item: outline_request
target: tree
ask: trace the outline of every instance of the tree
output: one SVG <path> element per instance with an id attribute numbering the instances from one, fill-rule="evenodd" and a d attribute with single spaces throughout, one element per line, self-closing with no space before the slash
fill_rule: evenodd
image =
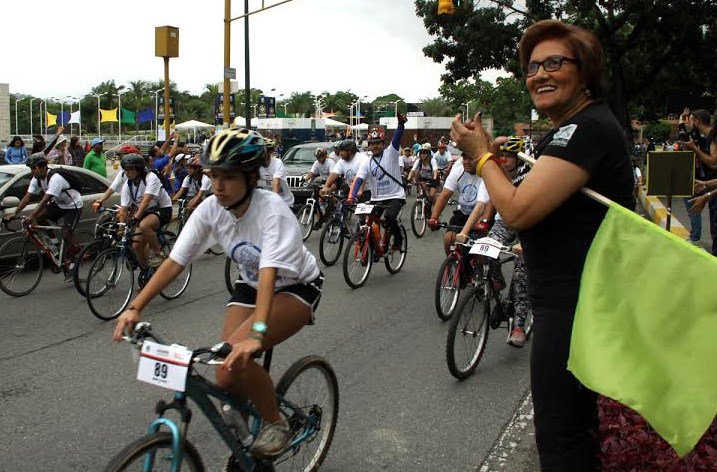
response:
<path id="1" fill-rule="evenodd" d="M 426 116 L 452 116 L 456 113 L 456 109 L 449 103 L 441 97 L 436 98 L 428 98 L 422 100 L 421 108 Z"/>
<path id="2" fill-rule="evenodd" d="M 642 111 L 644 119 L 664 115 L 669 112 L 678 112 L 689 103 L 674 104 L 675 110 L 665 110 L 669 97 L 677 91 L 691 90 L 695 96 L 717 96 L 717 77 L 708 66 L 717 60 L 717 50 L 714 46 L 717 35 L 717 11 L 712 2 L 691 0 L 674 0 L 669 2 L 658 0 L 551 0 L 527 0 L 523 1 L 493 0 L 486 3 L 470 0 L 462 1 L 454 15 L 438 17 L 435 0 L 415 0 L 416 12 L 424 21 L 427 31 L 437 39 L 423 49 L 425 54 L 437 62 L 445 61 L 447 72 L 442 78 L 444 85 L 468 79 L 478 80 L 482 71 L 491 68 L 503 68 L 518 78 L 522 77 L 517 60 L 517 45 L 524 28 L 541 19 L 554 18 L 582 26 L 594 32 L 605 49 L 608 90 L 608 102 L 625 129 L 630 131 L 631 110 Z"/>

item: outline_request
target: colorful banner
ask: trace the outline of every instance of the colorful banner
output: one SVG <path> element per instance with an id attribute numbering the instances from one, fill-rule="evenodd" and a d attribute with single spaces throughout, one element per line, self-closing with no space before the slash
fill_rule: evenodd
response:
<path id="1" fill-rule="evenodd" d="M 106 110 L 100 109 L 101 116 L 100 120 L 101 124 L 103 122 L 118 122 L 117 115 L 117 108 L 114 108 L 116 109 Z"/>
<path id="2" fill-rule="evenodd" d="M 80 124 L 81 122 L 81 114 L 80 109 L 76 111 L 71 113 L 70 118 L 68 122 L 68 124 Z"/>
<path id="3" fill-rule="evenodd" d="M 46 127 L 56 126 L 57 122 L 57 115 L 52 114 L 48 112 L 46 112 Z"/>
<path id="4" fill-rule="evenodd" d="M 123 108 L 121 110 L 121 123 L 128 124 L 134 124 L 135 122 L 135 113 L 127 109 Z"/>
<path id="5" fill-rule="evenodd" d="M 150 107 L 139 111 L 138 115 L 137 116 L 137 121 L 138 123 L 142 123 L 149 122 L 154 120 L 154 110 Z"/>

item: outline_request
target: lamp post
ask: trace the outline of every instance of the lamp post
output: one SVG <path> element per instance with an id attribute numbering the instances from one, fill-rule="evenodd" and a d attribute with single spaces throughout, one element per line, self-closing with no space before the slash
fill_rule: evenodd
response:
<path id="1" fill-rule="evenodd" d="M 361 121 L 361 101 L 366 98 L 367 98 L 367 95 L 366 95 L 358 99 L 357 100 L 357 116 L 356 120 L 358 126 L 359 125 L 360 127 Z M 360 130 L 361 129 L 357 130 L 360 137 Z"/>
<path id="2" fill-rule="evenodd" d="M 157 90 L 153 91 L 153 93 L 155 97 L 155 110 L 154 115 L 155 121 L 154 119 L 155 125 L 155 131 L 158 136 L 158 93 L 163 91 L 164 89 L 162 88 Z"/>
<path id="3" fill-rule="evenodd" d="M 72 108 L 73 102 L 74 100 L 78 100 L 78 98 L 70 96 L 66 96 L 65 98 L 69 100 L 70 110 L 70 120 L 72 120 L 72 112 L 73 114 Z M 70 123 L 70 135 L 72 135 L 72 123 Z M 79 103 L 78 105 L 78 110 L 79 108 Z"/>
<path id="4" fill-rule="evenodd" d="M 119 125 L 118 129 L 119 139 L 119 143 L 121 146 L 122 139 L 122 135 L 121 131 L 122 127 L 122 118 L 121 97 L 122 95 L 130 91 L 131 90 L 127 89 L 125 90 L 121 90 L 118 94 L 114 95 L 113 93 L 113 96 L 118 96 L 118 105 Z"/>
<path id="5" fill-rule="evenodd" d="M 391 102 L 394 103 L 395 108 L 394 112 L 394 116 L 397 117 L 398 112 L 397 110 L 397 106 L 398 102 L 402 101 L 404 101 L 400 99 L 396 99 L 398 100 Z"/>
<path id="6" fill-rule="evenodd" d="M 25 99 L 16 99 L 15 104 L 15 134 L 17 135 L 21 134 L 19 133 L 18 116 L 18 103 Z"/>
<path id="7" fill-rule="evenodd" d="M 467 120 L 468 120 L 470 116 L 469 113 L 469 105 L 476 100 L 471 100 L 464 104 L 466 108 L 466 114 L 464 119 Z"/>
<path id="8" fill-rule="evenodd" d="M 31 138 L 33 134 L 33 121 L 32 102 L 36 100 L 37 100 L 37 98 L 34 98 L 30 99 L 30 134 Z"/>
<path id="9" fill-rule="evenodd" d="M 46 102 L 45 100 L 41 100 L 40 103 L 40 129 L 41 127 L 40 132 L 43 136 L 46 134 L 46 118 L 43 114 L 43 107 L 44 109 L 45 114 L 47 113 Z"/>
<path id="10" fill-rule="evenodd" d="M 91 94 L 97 98 L 97 132 L 98 138 L 101 138 L 101 123 L 100 118 L 101 120 L 100 103 L 100 97 L 101 97 L 108 94 L 106 93 L 102 94 Z"/>

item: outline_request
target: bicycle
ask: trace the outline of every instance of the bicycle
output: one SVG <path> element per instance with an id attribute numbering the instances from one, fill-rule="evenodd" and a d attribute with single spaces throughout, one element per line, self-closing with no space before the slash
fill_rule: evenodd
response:
<path id="1" fill-rule="evenodd" d="M 40 225 L 28 223 L 26 219 L 21 219 L 21 229 L 12 228 L 6 219 L 1 222 L 9 232 L 16 232 L 21 231 L 25 234 L 9 240 L 0 247 L 0 289 L 7 294 L 16 297 L 24 296 L 32 292 L 37 286 L 42 278 L 45 256 L 49 262 L 51 271 L 56 274 L 63 272 L 67 282 L 71 273 L 72 268 L 66 263 L 66 242 L 60 237 L 59 247 L 51 239 L 47 232 L 52 231 L 59 235 L 64 227 L 57 225 Z M 79 230 L 74 232 L 75 241 L 81 249 L 92 239 L 92 234 L 85 230 Z"/>
<path id="2" fill-rule="evenodd" d="M 306 202 L 296 213 L 301 229 L 303 241 L 308 239 L 314 229 L 318 229 L 324 221 L 326 216 L 331 214 L 335 211 L 333 206 L 335 201 L 332 199 L 326 199 L 320 195 L 320 190 L 323 186 L 323 182 L 315 182 L 306 185 L 311 185 L 313 188 L 312 196 L 307 199 Z M 320 204 L 317 203 L 321 200 L 327 200 L 326 208 L 322 209 Z M 314 218 L 317 213 L 319 218 L 317 223 L 314 222 Z"/>
<path id="3" fill-rule="evenodd" d="M 85 296 L 89 307 L 93 315 L 100 319 L 107 321 L 118 317 L 130 302 L 134 288 L 134 272 L 139 266 L 137 258 L 132 247 L 133 237 L 141 234 L 125 223 L 118 223 L 118 227 L 124 229 L 118 244 L 100 253 L 96 258 L 89 271 L 85 289 Z M 187 288 L 192 272 L 192 264 L 189 264 L 171 284 L 160 293 L 163 298 L 170 300 L 178 298 Z M 169 255 L 176 240 L 176 235 L 170 231 L 160 228 L 157 234 L 162 251 L 165 256 Z M 140 270 L 137 281 L 140 289 L 144 286 L 155 272 L 155 268 L 145 268 Z"/>
<path id="4" fill-rule="evenodd" d="M 430 219 L 432 206 L 426 193 L 426 187 L 433 188 L 437 188 L 439 185 L 438 181 L 434 179 L 426 179 L 417 183 L 417 196 L 411 210 L 411 227 L 414 234 L 417 238 L 421 238 L 425 233 L 428 219 Z"/>
<path id="5" fill-rule="evenodd" d="M 342 252 L 345 239 L 349 239 L 353 233 L 352 226 L 354 225 L 353 212 L 354 206 L 345 204 L 333 192 L 326 197 L 331 200 L 334 208 L 333 214 L 329 216 L 323 228 L 320 236 L 319 255 L 322 262 L 327 267 L 335 264 L 338 260 Z"/>
<path id="6" fill-rule="evenodd" d="M 501 266 L 506 263 L 515 260 L 518 256 L 510 251 L 510 248 L 491 238 L 482 238 L 477 240 L 471 240 L 464 246 L 472 246 L 470 253 L 482 256 L 477 273 L 478 278 L 474 286 L 470 288 L 456 310 L 456 314 L 451 321 L 447 335 L 446 358 L 449 371 L 455 378 L 462 380 L 472 375 L 481 359 L 485 349 L 490 329 L 494 330 L 507 325 L 509 335 L 513 327 L 515 290 L 512 279 L 510 283 L 507 297 L 502 296 L 496 285 L 489 263 L 490 258 L 498 260 Z M 532 312 L 528 312 L 524 327 L 528 339 L 532 332 Z M 508 254 L 501 258 L 501 254 Z"/>
<path id="7" fill-rule="evenodd" d="M 376 213 L 384 210 L 388 207 L 379 203 L 358 204 L 355 211 L 355 215 L 366 215 L 366 222 L 360 225 L 359 229 L 350 239 L 344 252 L 343 263 L 343 269 L 344 279 L 351 288 L 358 288 L 364 285 L 369 276 L 372 265 L 382 258 L 389 273 L 394 274 L 399 272 L 405 262 L 407 250 L 407 236 L 405 228 L 400 221 L 400 211 L 398 218 L 398 222 L 403 239 L 401 249 L 397 251 L 391 249 L 393 240 L 388 229 L 385 225 L 385 219 L 379 217 Z"/>
<path id="8" fill-rule="evenodd" d="M 155 409 L 159 417 L 151 423 L 145 436 L 129 444 L 113 458 L 104 470 L 110 472 L 141 469 L 145 472 L 155 471 L 161 465 L 163 470 L 179 471 L 182 466 L 196 472 L 205 471 L 201 457 L 195 446 L 186 438 L 192 415 L 187 399 L 193 401 L 232 453 L 234 462 L 241 470 L 265 472 L 281 470 L 312 472 L 317 470 L 327 455 L 335 431 L 339 404 L 338 382 L 334 371 L 328 361 L 317 355 L 303 357 L 292 364 L 277 383 L 276 390 L 280 413 L 290 426 L 291 432 L 290 440 L 280 455 L 274 460 L 261 460 L 252 456 L 249 448 L 261 430 L 262 420 L 255 406 L 248 401 L 235 399 L 230 392 L 217 386 L 197 371 L 197 364 L 218 365 L 231 351 L 231 345 L 224 343 L 191 351 L 180 345 L 169 346 L 153 332 L 149 323 L 143 322 L 136 326 L 131 336 L 124 336 L 125 340 L 138 347 L 141 353 L 137 379 L 174 391 L 174 399 L 170 403 L 160 399 Z M 264 352 L 263 366 L 269 372 L 273 349 Z M 179 421 L 168 418 L 164 415 L 173 409 L 179 416 Z M 221 413 L 215 402 L 222 403 Z"/>
<path id="9" fill-rule="evenodd" d="M 99 207 L 98 211 L 99 215 L 95 226 L 94 233 L 95 237 L 93 241 L 86 245 L 77 255 L 72 275 L 74 287 L 82 297 L 86 297 L 85 289 L 89 270 L 99 254 L 103 251 L 112 247 L 119 242 L 119 236 L 116 216 L 120 207 L 116 204 L 114 208 Z"/>

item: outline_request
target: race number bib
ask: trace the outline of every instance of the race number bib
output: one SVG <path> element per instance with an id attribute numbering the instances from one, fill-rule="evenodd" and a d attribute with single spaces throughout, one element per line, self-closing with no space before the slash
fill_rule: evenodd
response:
<path id="1" fill-rule="evenodd" d="M 167 346 L 146 340 L 142 344 L 137 378 L 141 381 L 175 391 L 185 391 L 188 366 L 193 353 L 184 346 L 176 345 Z"/>
<path id="2" fill-rule="evenodd" d="M 357 215 L 366 214 L 371 214 L 374 208 L 374 205 L 363 203 L 359 203 L 361 204 L 358 204 L 354 213 Z"/>
<path id="3" fill-rule="evenodd" d="M 503 246 L 500 242 L 492 238 L 485 237 L 477 240 L 474 244 L 469 251 L 470 254 L 476 254 L 495 259 L 499 257 L 501 250 Z"/>

